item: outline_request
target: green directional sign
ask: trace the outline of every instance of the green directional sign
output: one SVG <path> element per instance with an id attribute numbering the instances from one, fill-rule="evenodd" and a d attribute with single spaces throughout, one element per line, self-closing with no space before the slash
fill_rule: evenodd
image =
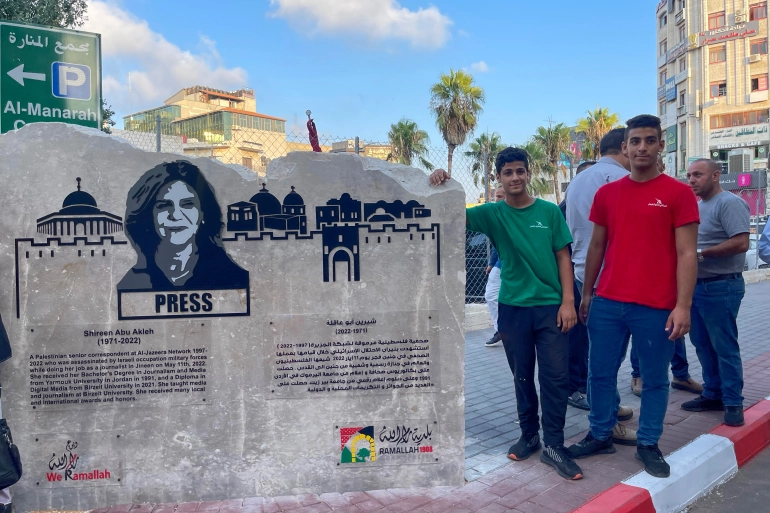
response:
<path id="1" fill-rule="evenodd" d="M 0 133 L 5 133 L 33 122 L 62 122 L 97 128 L 101 128 L 101 54 L 100 35 L 86 32 L 10 22 L 0 22 Z"/>

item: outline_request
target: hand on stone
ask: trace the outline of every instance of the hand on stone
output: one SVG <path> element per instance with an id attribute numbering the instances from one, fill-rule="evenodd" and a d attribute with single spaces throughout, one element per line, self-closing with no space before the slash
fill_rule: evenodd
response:
<path id="1" fill-rule="evenodd" d="M 447 180 L 451 179 L 450 175 L 444 170 L 439 168 L 432 172 L 429 178 L 431 185 L 440 185 Z"/>

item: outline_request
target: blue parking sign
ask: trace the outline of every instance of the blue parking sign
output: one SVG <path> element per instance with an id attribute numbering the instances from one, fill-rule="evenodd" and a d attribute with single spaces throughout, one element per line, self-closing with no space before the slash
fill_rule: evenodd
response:
<path id="1" fill-rule="evenodd" d="M 88 100 L 91 98 L 91 69 L 85 65 L 60 62 L 52 62 L 52 92 L 54 97 L 67 99 Z"/>

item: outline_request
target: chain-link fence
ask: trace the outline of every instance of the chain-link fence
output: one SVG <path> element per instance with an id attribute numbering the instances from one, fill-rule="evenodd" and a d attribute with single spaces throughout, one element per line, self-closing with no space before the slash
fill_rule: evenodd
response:
<path id="1" fill-rule="evenodd" d="M 267 166 L 274 159 L 284 156 L 292 151 L 313 151 L 307 132 L 300 129 L 286 129 L 282 120 L 262 118 L 214 110 L 210 115 L 170 123 L 161 115 L 140 119 L 136 117 L 126 123 L 128 130 L 113 130 L 113 134 L 146 151 L 173 153 L 190 157 L 205 157 L 215 159 L 225 164 L 244 166 L 267 181 Z M 488 192 L 490 184 L 485 183 L 485 169 L 489 169 L 485 156 L 476 154 L 467 145 L 454 149 L 451 177 L 462 185 L 466 193 L 466 205 L 483 204 L 494 192 Z M 485 271 L 489 258 L 490 246 L 486 236 L 473 232 L 466 232 L 466 303 L 483 303 L 487 277 Z M 367 140 L 356 137 L 341 137 L 319 134 L 319 144 L 323 152 L 356 153 L 363 156 L 393 161 L 394 149 L 390 143 Z M 430 167 L 447 169 L 448 151 L 443 141 L 424 145 L 424 150 L 414 155 L 411 164 L 429 173 Z"/>

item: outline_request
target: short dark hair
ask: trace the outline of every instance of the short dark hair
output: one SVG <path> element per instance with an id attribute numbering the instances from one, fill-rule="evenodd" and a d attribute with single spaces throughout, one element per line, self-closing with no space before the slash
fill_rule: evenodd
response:
<path id="1" fill-rule="evenodd" d="M 629 137 L 630 131 L 637 128 L 653 128 L 657 130 L 659 139 L 662 139 L 662 131 L 660 118 L 647 114 L 643 114 L 634 117 L 627 121 L 626 124 L 624 140 L 627 142 Z"/>
<path id="2" fill-rule="evenodd" d="M 602 156 L 611 155 L 616 155 L 622 153 L 622 144 L 625 139 L 625 134 L 626 130 L 625 127 L 620 127 L 611 130 L 601 138 L 599 150 Z"/>
<path id="3" fill-rule="evenodd" d="M 503 166 L 508 163 L 519 161 L 523 162 L 526 170 L 529 172 L 529 156 L 525 149 L 512 147 L 507 147 L 498 153 L 495 161 L 496 173 L 499 174 Z"/>
<path id="4" fill-rule="evenodd" d="M 592 166 L 596 164 L 596 161 L 584 161 L 577 167 L 576 174 L 581 172 L 588 168 L 588 167 Z"/>

